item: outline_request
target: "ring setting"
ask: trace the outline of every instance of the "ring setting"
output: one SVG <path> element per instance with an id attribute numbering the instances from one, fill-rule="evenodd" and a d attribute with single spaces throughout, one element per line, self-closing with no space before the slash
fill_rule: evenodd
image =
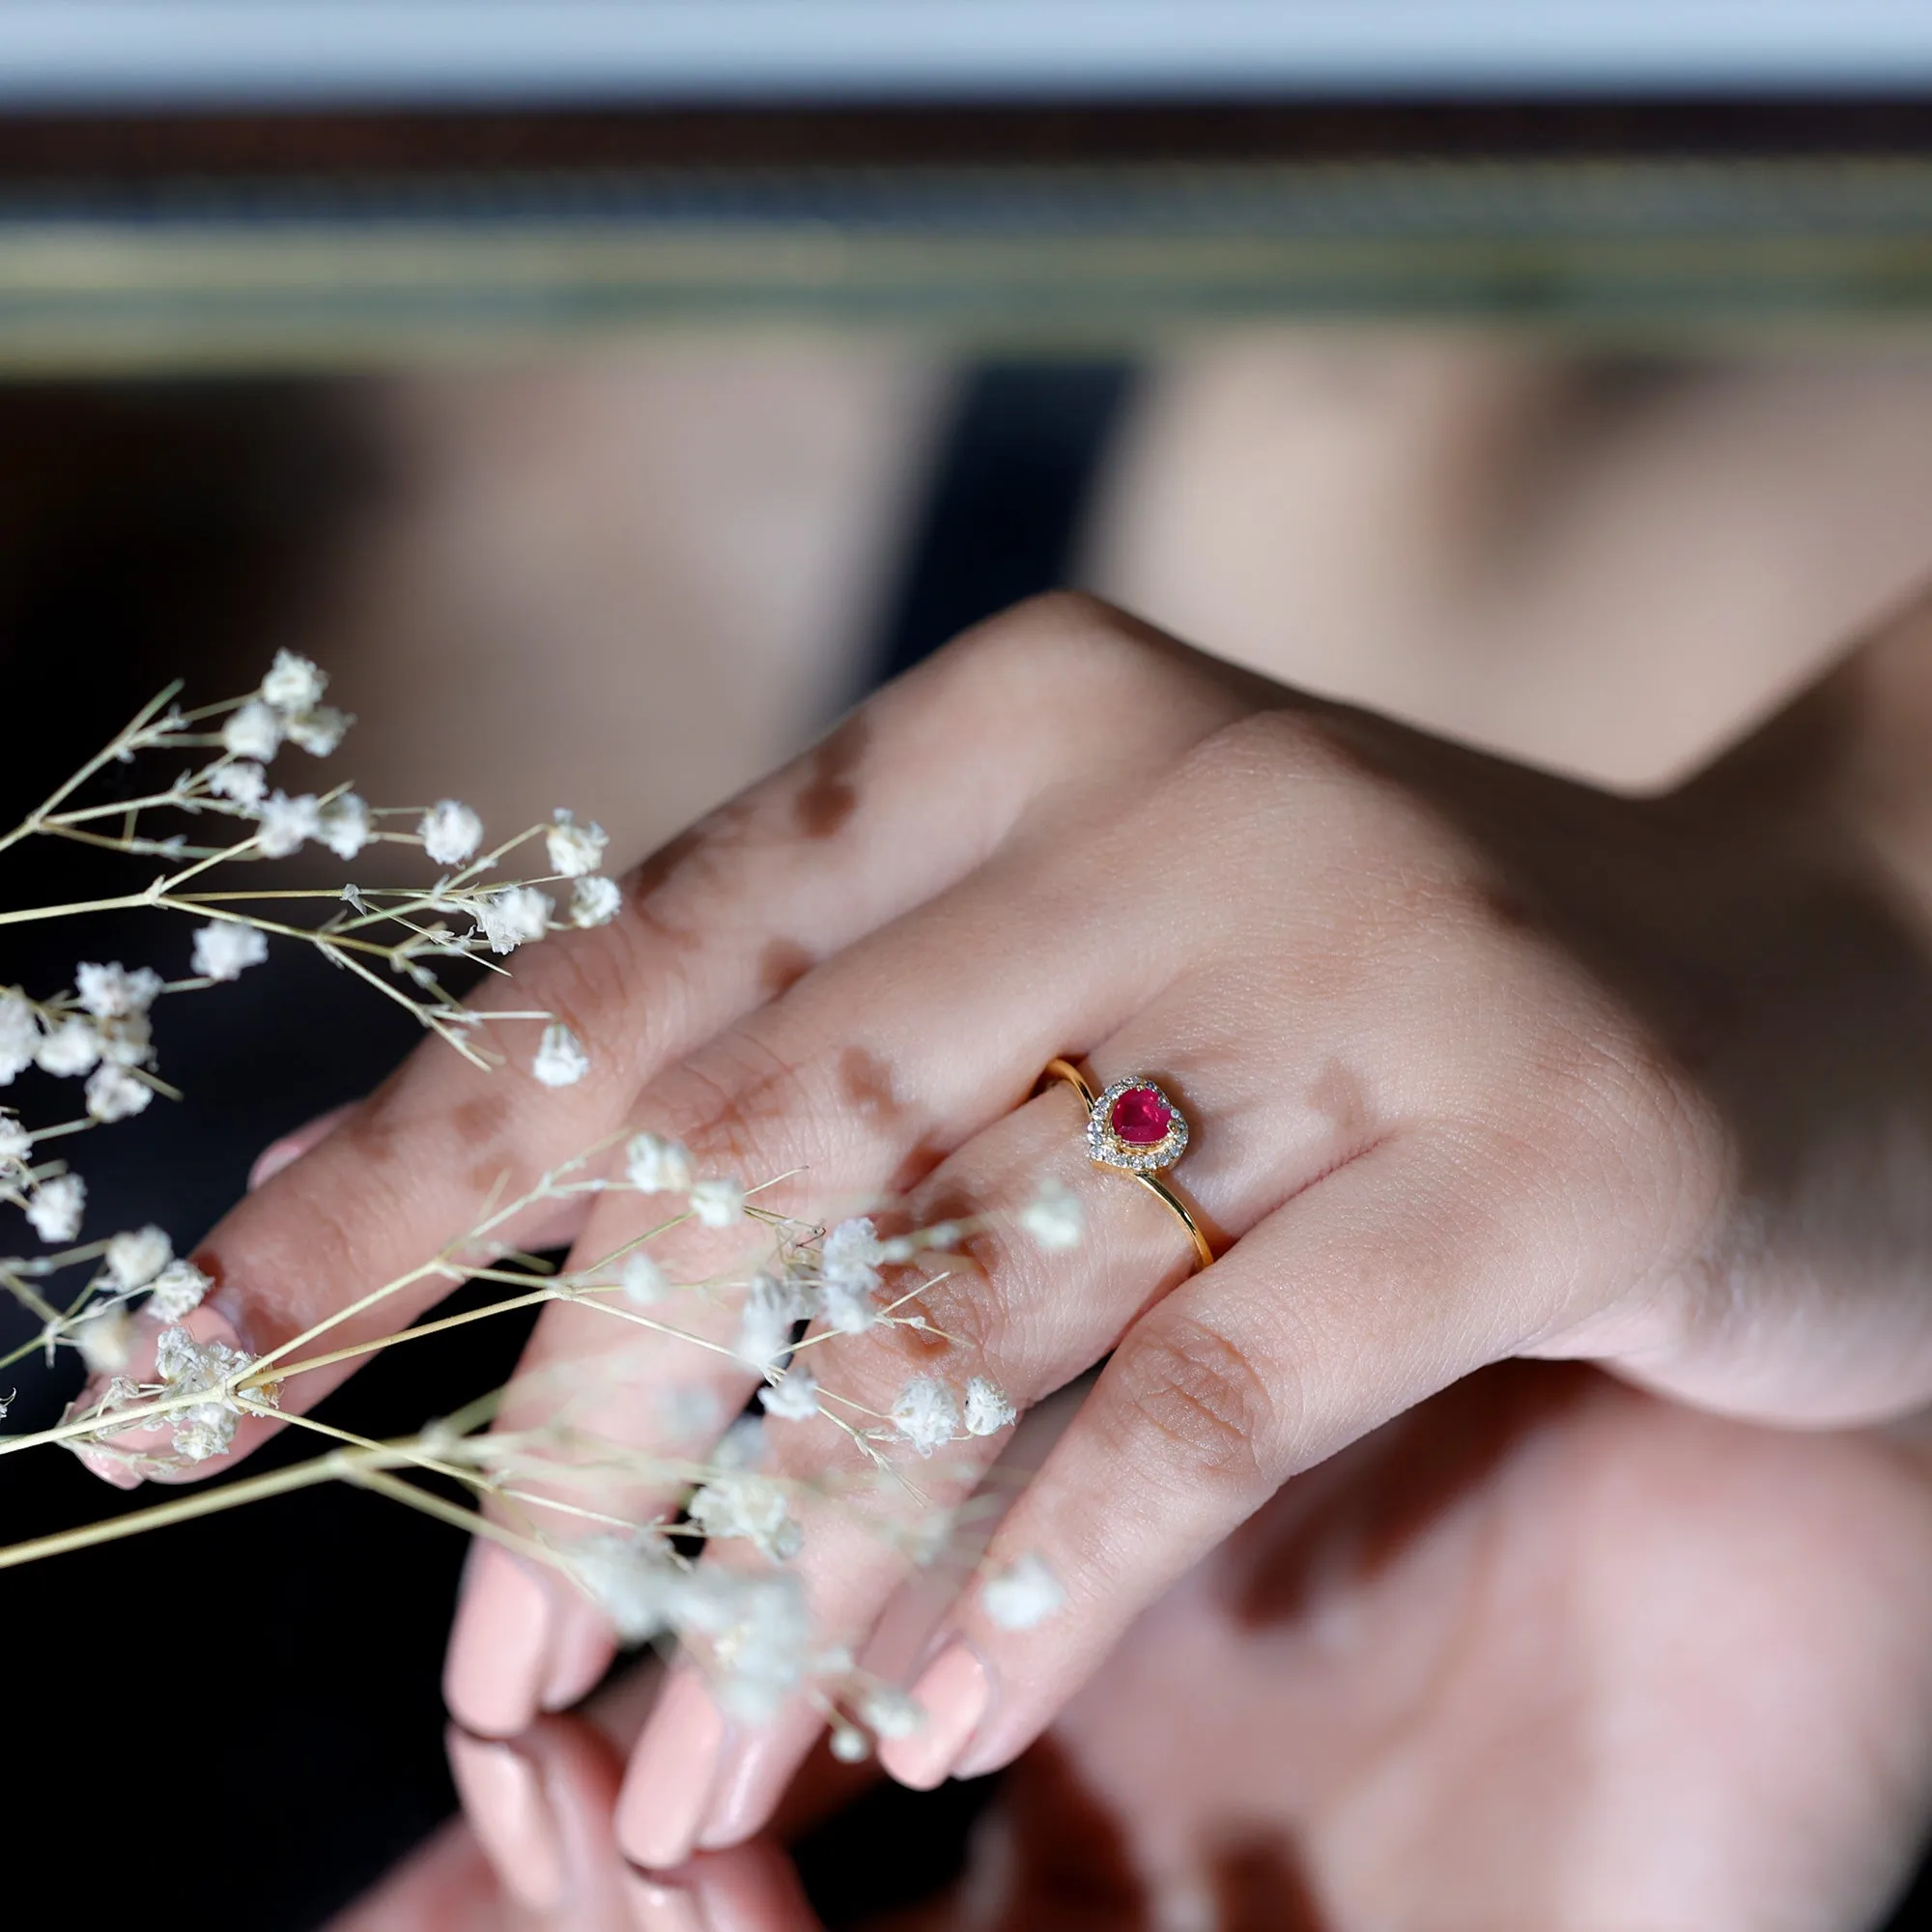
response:
<path id="1" fill-rule="evenodd" d="M 1187 1147 L 1190 1127 L 1183 1114 L 1157 1083 L 1136 1075 L 1114 1083 L 1092 1102 L 1087 1131 L 1090 1156 L 1094 1162 L 1137 1174 L 1153 1174 L 1176 1164 Z"/>

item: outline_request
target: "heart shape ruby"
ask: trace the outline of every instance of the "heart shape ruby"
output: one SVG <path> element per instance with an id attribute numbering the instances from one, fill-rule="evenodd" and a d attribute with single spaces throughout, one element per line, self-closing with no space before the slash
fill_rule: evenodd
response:
<path id="1" fill-rule="evenodd" d="M 1158 1091 L 1148 1087 L 1132 1087 L 1119 1094 L 1113 1102 L 1108 1122 L 1114 1135 L 1124 1144 L 1138 1147 L 1157 1144 L 1167 1137 L 1173 1119 L 1173 1111 Z"/>

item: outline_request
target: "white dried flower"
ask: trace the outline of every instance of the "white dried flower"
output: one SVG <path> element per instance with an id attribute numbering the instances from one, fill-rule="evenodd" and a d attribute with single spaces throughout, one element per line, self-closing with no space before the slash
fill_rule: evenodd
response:
<path id="1" fill-rule="evenodd" d="M 855 1725 L 840 1723 L 833 1727 L 829 1743 L 830 1753 L 840 1763 L 853 1764 L 863 1762 L 870 1755 L 871 1746 L 867 1734 Z"/>
<path id="2" fill-rule="evenodd" d="M 523 944 L 544 938 L 554 904 L 548 895 L 528 886 L 512 886 L 489 895 L 473 911 L 478 926 L 495 953 L 507 954 Z"/>
<path id="3" fill-rule="evenodd" d="M 885 1687 L 876 1687 L 867 1691 L 858 1703 L 858 1715 L 878 1738 L 889 1740 L 900 1739 L 913 1735 L 924 1723 L 924 1713 L 915 1700 L 903 1690 Z"/>
<path id="4" fill-rule="evenodd" d="M 1050 1178 L 1042 1180 L 1035 1197 L 1019 1217 L 1021 1226 L 1043 1251 L 1052 1253 L 1067 1251 L 1079 1245 L 1084 1236 L 1084 1211 L 1077 1196 L 1062 1183 Z"/>
<path id="5" fill-rule="evenodd" d="M 311 754 L 319 757 L 329 755 L 335 751 L 354 721 L 348 714 L 332 707 L 320 706 L 287 718 L 285 727 L 287 738 Z"/>
<path id="6" fill-rule="evenodd" d="M 984 1376 L 975 1376 L 966 1385 L 963 1414 L 964 1426 L 969 1434 L 976 1436 L 991 1435 L 1012 1424 L 1017 1418 L 1017 1410 L 1013 1403 L 997 1383 Z"/>
<path id="7" fill-rule="evenodd" d="M 759 1274 L 753 1279 L 741 1315 L 734 1351 L 740 1361 L 762 1372 L 780 1363 L 790 1352 L 792 1333 L 797 1320 L 796 1306 L 789 1285 L 775 1275 Z"/>
<path id="8" fill-rule="evenodd" d="M 692 1161 L 688 1150 L 679 1142 L 645 1131 L 634 1137 L 627 1148 L 627 1173 L 632 1185 L 641 1193 L 685 1192 L 692 1184 Z"/>
<path id="9" fill-rule="evenodd" d="M 801 1421 L 812 1418 L 819 1412 L 818 1383 L 810 1369 L 794 1365 L 786 1371 L 776 1385 L 768 1385 L 759 1391 L 759 1400 L 767 1415 L 777 1420 Z"/>
<path id="10" fill-rule="evenodd" d="M 684 1571 L 669 1558 L 660 1539 L 646 1532 L 635 1536 L 602 1535 L 587 1538 L 572 1550 L 572 1567 L 581 1584 L 601 1607 L 620 1639 L 633 1646 L 649 1640 L 670 1628 L 683 1580 Z"/>
<path id="11" fill-rule="evenodd" d="M 117 1019 L 95 1022 L 99 1054 L 102 1060 L 117 1065 L 130 1067 L 147 1064 L 152 1057 L 152 1029 L 148 1017 L 141 1013 L 130 1013 Z"/>
<path id="12" fill-rule="evenodd" d="M 790 1514 L 788 1500 L 781 1486 L 772 1477 L 752 1473 L 721 1474 L 695 1491 L 687 1506 L 687 1515 L 697 1532 L 708 1539 L 746 1539 L 776 1563 L 789 1560 L 803 1546 L 803 1531 Z"/>
<path id="13" fill-rule="evenodd" d="M 85 1183 L 78 1175 L 66 1174 L 42 1182 L 25 1208 L 26 1217 L 43 1242 L 57 1243 L 73 1240 L 80 1229 L 85 1202 Z"/>
<path id="14" fill-rule="evenodd" d="M 260 930 L 236 921 L 214 921 L 195 930 L 191 959 L 192 972 L 201 977 L 225 982 L 237 979 L 244 969 L 260 964 L 268 957 L 267 938 Z"/>
<path id="15" fill-rule="evenodd" d="M 321 842 L 338 857 L 346 861 L 355 858 L 376 836 L 370 810 L 365 801 L 356 794 L 345 793 L 324 807 L 319 816 L 318 833 Z"/>
<path id="16" fill-rule="evenodd" d="M 711 1687 L 727 1712 L 750 1725 L 768 1721 L 803 1679 L 812 1657 L 813 1633 L 809 1604 L 800 1580 L 793 1573 L 736 1574 L 720 1564 L 701 1564 L 685 1578 L 678 1593 L 675 1617 L 680 1634 L 706 1636 L 718 1665 Z"/>
<path id="17" fill-rule="evenodd" d="M 228 718 L 221 733 L 224 750 L 234 757 L 263 763 L 272 759 L 280 746 L 283 733 L 283 721 L 277 710 L 258 698 L 247 701 Z"/>
<path id="18" fill-rule="evenodd" d="M 87 1113 L 98 1122 L 108 1122 L 128 1118 L 143 1112 L 153 1100 L 153 1089 L 121 1066 L 112 1063 L 102 1063 L 89 1078 L 84 1092 Z"/>
<path id="19" fill-rule="evenodd" d="M 583 929 L 601 926 L 613 920 L 621 906 L 621 892 L 615 881 L 601 875 L 579 878 L 574 886 L 570 916 L 573 924 Z"/>
<path id="20" fill-rule="evenodd" d="M 578 825 L 571 811 L 558 808 L 546 836 L 547 851 L 553 871 L 566 877 L 579 877 L 595 871 L 602 860 L 609 839 L 602 827 L 594 823 L 584 826 Z"/>
<path id="21" fill-rule="evenodd" d="M 178 1325 L 163 1330 L 156 1343 L 156 1371 L 170 1395 L 209 1392 L 211 1400 L 170 1414 L 173 1447 L 185 1463 L 199 1463 L 225 1452 L 231 1445 L 242 1411 L 233 1399 L 221 1392 L 223 1384 L 248 1367 L 248 1355 L 216 1339 L 198 1344 L 185 1328 Z"/>
<path id="22" fill-rule="evenodd" d="M 69 1015 L 56 1024 L 41 1040 L 35 1058 L 43 1070 L 59 1077 L 71 1077 L 90 1070 L 101 1059 L 102 1041 L 99 1029 L 85 1016 Z"/>
<path id="23" fill-rule="evenodd" d="M 319 837 L 321 827 L 319 799 L 313 794 L 292 796 L 277 788 L 258 810 L 256 840 L 263 855 L 272 858 L 288 857 L 298 850 L 304 841 Z"/>
<path id="24" fill-rule="evenodd" d="M 166 1233 L 158 1227 L 151 1224 L 139 1230 L 115 1235 L 106 1245 L 105 1266 L 116 1290 L 124 1293 L 138 1290 L 156 1279 L 173 1259 L 172 1244 Z"/>
<path id="25" fill-rule="evenodd" d="M 821 1310 L 830 1328 L 851 1335 L 865 1332 L 879 1320 L 874 1296 L 881 1284 L 878 1266 L 886 1251 L 870 1219 L 853 1218 L 840 1223 L 827 1235 L 820 1248 Z"/>
<path id="26" fill-rule="evenodd" d="M 148 967 L 129 972 L 118 962 L 103 965 L 82 962 L 75 967 L 75 981 L 80 1005 L 97 1017 L 111 1019 L 147 1011 L 163 986 L 160 977 Z"/>
<path id="27" fill-rule="evenodd" d="M 635 1307 L 645 1307 L 662 1300 L 669 1291 L 670 1284 L 663 1269 L 647 1253 L 639 1249 L 626 1257 L 619 1269 L 619 1286 L 624 1299 Z"/>
<path id="28" fill-rule="evenodd" d="M 113 1376 L 125 1369 L 131 1355 L 134 1337 L 133 1326 L 121 1307 L 112 1306 L 85 1315 L 71 1329 L 71 1338 L 90 1373 Z"/>
<path id="29" fill-rule="evenodd" d="M 436 864 L 446 867 L 463 865 L 477 850 L 483 836 L 483 824 L 477 812 L 458 801 L 445 799 L 432 807 L 421 820 L 418 831 L 428 857 Z"/>
<path id="30" fill-rule="evenodd" d="M 24 1167 L 31 1153 L 33 1136 L 11 1110 L 0 1110 L 0 1178 L 14 1179 Z"/>
<path id="31" fill-rule="evenodd" d="M 1043 1560 L 1036 1554 L 1027 1551 L 1006 1569 L 988 1577 L 980 1586 L 980 1601 L 989 1619 L 1000 1629 L 1015 1632 L 1031 1629 L 1058 1612 L 1065 1603 L 1065 1591 Z"/>
<path id="32" fill-rule="evenodd" d="M 213 767 L 208 778 L 208 790 L 214 795 L 227 798 L 245 809 L 252 809 L 260 805 L 268 791 L 267 776 L 261 764 L 246 760 Z"/>
<path id="33" fill-rule="evenodd" d="M 185 1260 L 177 1259 L 168 1263 L 154 1279 L 144 1312 L 165 1321 L 177 1323 L 201 1303 L 213 1283 L 212 1278 Z"/>
<path id="34" fill-rule="evenodd" d="M 16 989 L 0 990 L 0 1085 L 8 1085 L 36 1059 L 42 1037 L 41 1028 L 33 1005 Z"/>
<path id="35" fill-rule="evenodd" d="M 937 1378 L 920 1376 L 906 1382 L 894 1406 L 890 1418 L 900 1435 L 923 1457 L 929 1457 L 938 1448 L 954 1439 L 959 1431 L 959 1412 L 952 1392 Z"/>
<path id="36" fill-rule="evenodd" d="M 744 1214 L 746 1195 L 742 1182 L 731 1177 L 709 1177 L 693 1181 L 687 1190 L 691 1209 L 697 1221 L 706 1228 L 723 1229 L 736 1224 Z"/>
<path id="37" fill-rule="evenodd" d="M 716 1471 L 736 1471 L 755 1468 L 763 1462 L 766 1445 L 766 1428 L 761 1417 L 741 1413 L 714 1445 L 709 1461 L 710 1467 Z"/>
<path id="38" fill-rule="evenodd" d="M 327 676 L 311 661 L 286 649 L 278 649 L 270 669 L 262 682 L 259 694 L 261 699 L 277 710 L 289 714 L 306 713 L 319 704 L 326 691 Z"/>
<path id="39" fill-rule="evenodd" d="M 552 1089 L 574 1085 L 582 1079 L 590 1065 L 589 1058 L 582 1043 L 571 1030 L 560 1022 L 554 1022 L 545 1029 L 531 1070 L 539 1082 Z"/>

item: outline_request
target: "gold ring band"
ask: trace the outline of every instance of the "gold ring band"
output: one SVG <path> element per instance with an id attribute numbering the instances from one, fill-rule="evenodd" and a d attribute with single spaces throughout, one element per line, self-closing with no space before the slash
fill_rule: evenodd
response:
<path id="1" fill-rule="evenodd" d="M 1209 1266 L 1216 1257 L 1193 1208 L 1158 1173 L 1179 1158 L 1188 1140 L 1186 1118 L 1153 1081 L 1138 1076 L 1116 1083 L 1098 1094 L 1077 1065 L 1065 1058 L 1057 1057 L 1048 1062 L 1038 1085 L 1059 1079 L 1075 1090 L 1087 1110 L 1090 1157 L 1095 1165 L 1111 1169 L 1139 1183 L 1174 1214 L 1187 1234 L 1200 1268 Z"/>

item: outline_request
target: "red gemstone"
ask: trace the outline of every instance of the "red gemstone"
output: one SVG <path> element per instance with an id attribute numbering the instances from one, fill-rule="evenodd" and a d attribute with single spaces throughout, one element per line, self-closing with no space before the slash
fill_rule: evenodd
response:
<path id="1" fill-rule="evenodd" d="M 1172 1109 L 1155 1090 L 1135 1086 L 1116 1097 L 1111 1109 L 1110 1123 L 1113 1133 L 1122 1142 L 1132 1146 L 1146 1146 L 1159 1143 L 1168 1135 L 1173 1117 Z"/>

